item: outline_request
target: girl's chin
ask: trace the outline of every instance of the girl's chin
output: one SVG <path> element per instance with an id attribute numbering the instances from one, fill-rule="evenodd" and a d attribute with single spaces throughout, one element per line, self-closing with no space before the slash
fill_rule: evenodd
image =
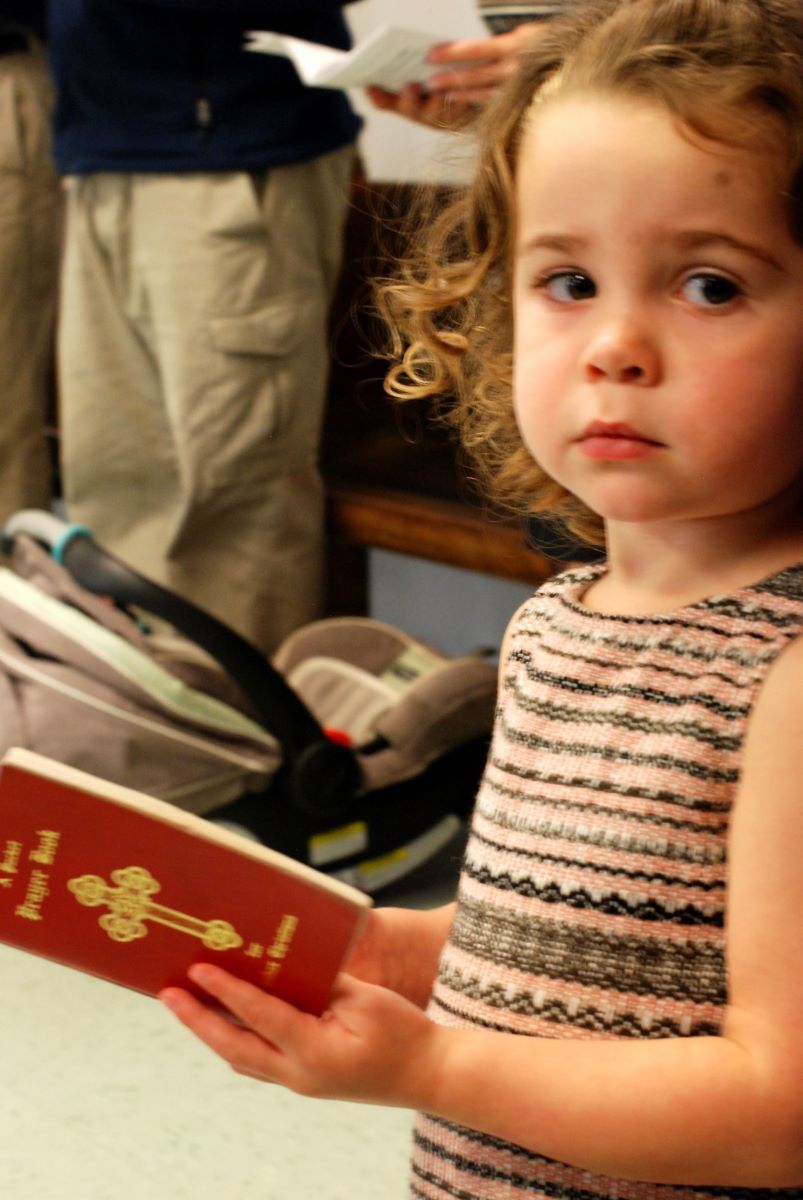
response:
<path id="1" fill-rule="evenodd" d="M 616 522 L 629 524 L 646 523 L 682 517 L 678 505 L 665 497 L 625 496 L 604 496 L 596 492 L 579 496 L 584 504 L 599 516 L 604 522 Z"/>
<path id="2" fill-rule="evenodd" d="M 624 464 L 612 463 L 594 464 L 591 470 L 576 471 L 563 462 L 562 469 L 550 470 L 544 461 L 537 460 L 545 472 L 604 521 L 628 523 L 643 523 L 680 518 L 688 515 L 686 506 L 681 504 L 678 489 L 671 489 L 668 480 L 659 478 L 658 473 L 631 463 Z M 680 487 L 683 481 L 678 478 L 677 482 Z"/>

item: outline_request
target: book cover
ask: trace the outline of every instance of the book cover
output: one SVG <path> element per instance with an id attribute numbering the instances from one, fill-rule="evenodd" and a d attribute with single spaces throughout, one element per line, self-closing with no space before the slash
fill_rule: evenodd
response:
<path id="1" fill-rule="evenodd" d="M 4 756 L 0 770 L 0 941 L 152 996 L 168 985 L 189 987 L 185 972 L 193 962 L 210 961 L 311 1013 L 320 1014 L 327 1005 L 332 983 L 372 901 L 363 893 L 269 849 L 151 797 L 105 781 L 27 750 L 14 748 Z"/>

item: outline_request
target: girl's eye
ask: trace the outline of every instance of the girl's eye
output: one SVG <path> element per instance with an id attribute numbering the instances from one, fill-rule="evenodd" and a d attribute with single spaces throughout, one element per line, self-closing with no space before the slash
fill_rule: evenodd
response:
<path id="1" fill-rule="evenodd" d="M 553 273 L 539 280 L 536 285 L 538 290 L 546 292 L 552 299 L 560 303 L 568 303 L 586 300 L 596 295 L 596 286 L 589 276 L 579 271 L 562 271 Z"/>
<path id="2" fill-rule="evenodd" d="M 695 305 L 706 308 L 724 307 L 730 304 L 738 297 L 742 295 L 741 289 L 734 281 L 725 276 L 711 273 L 698 273 L 687 278 L 682 285 L 681 294 Z"/>

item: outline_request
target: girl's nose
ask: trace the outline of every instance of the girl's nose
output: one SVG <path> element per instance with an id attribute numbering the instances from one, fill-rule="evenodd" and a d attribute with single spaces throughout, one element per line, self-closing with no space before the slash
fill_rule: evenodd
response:
<path id="1" fill-rule="evenodd" d="M 660 361 L 657 348 L 644 330 L 629 322 L 610 323 L 598 331 L 588 346 L 584 366 L 586 376 L 590 381 L 605 380 L 622 384 L 629 383 L 644 386 L 654 385 L 660 378 Z"/>

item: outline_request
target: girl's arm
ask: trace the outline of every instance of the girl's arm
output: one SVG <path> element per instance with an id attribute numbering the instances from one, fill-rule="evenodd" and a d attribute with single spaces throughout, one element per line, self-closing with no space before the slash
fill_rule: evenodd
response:
<path id="1" fill-rule="evenodd" d="M 803 906 L 803 638 L 778 659 L 758 699 L 746 741 L 742 784 L 731 820 L 727 947 L 730 1001 L 721 1037 L 655 1040 L 550 1040 L 436 1026 L 414 1005 L 386 989 L 343 975 L 327 1015 L 316 1020 L 213 968 L 193 969 L 193 977 L 251 1029 L 242 1030 L 173 988 L 163 996 L 182 1021 L 237 1070 L 285 1085 L 301 1093 L 422 1109 L 584 1169 L 629 1179 L 703 1186 L 792 1187 L 803 1183 L 803 942 L 799 931 Z"/>

